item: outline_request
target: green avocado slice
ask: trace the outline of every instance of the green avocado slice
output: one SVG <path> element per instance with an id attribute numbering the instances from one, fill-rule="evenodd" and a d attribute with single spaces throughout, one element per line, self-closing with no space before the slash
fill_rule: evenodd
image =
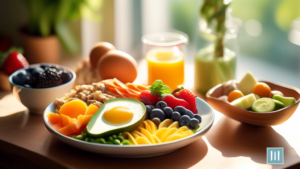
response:
<path id="1" fill-rule="evenodd" d="M 144 104 L 138 100 L 126 98 L 121 98 L 123 99 L 113 99 L 106 101 L 94 115 L 93 115 L 86 128 L 87 134 L 92 137 L 105 137 L 120 133 L 121 132 L 126 132 L 124 131 L 130 132 L 134 130 L 145 120 L 146 114 L 146 109 Z M 103 118 L 104 112 L 118 106 L 128 107 L 133 114 L 133 115 L 132 119 L 124 123 L 120 124 L 113 124 L 108 122 Z"/>

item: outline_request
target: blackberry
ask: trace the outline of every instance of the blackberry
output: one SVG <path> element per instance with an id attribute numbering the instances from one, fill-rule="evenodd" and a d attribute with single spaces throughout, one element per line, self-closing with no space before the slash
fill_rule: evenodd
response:
<path id="1" fill-rule="evenodd" d="M 65 70 L 62 70 L 62 79 L 63 83 L 65 83 L 69 82 L 72 78 L 73 77 L 71 73 Z"/>
<path id="2" fill-rule="evenodd" d="M 63 84 L 62 77 L 62 71 L 59 69 L 55 67 L 48 67 L 50 68 L 46 68 L 44 72 L 38 76 L 36 80 L 35 87 L 40 88 L 44 88 L 57 86 Z"/>

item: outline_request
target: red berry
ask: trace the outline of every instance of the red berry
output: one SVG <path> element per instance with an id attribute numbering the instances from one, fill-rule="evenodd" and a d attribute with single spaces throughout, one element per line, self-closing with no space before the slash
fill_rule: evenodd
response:
<path id="1" fill-rule="evenodd" d="M 198 112 L 196 105 L 196 101 L 195 96 L 190 90 L 186 89 L 182 89 L 182 90 L 178 92 L 177 91 L 175 95 L 179 98 L 184 100 L 188 102 L 191 106 L 191 111 L 195 114 L 199 113 Z"/>
<path id="2" fill-rule="evenodd" d="M 189 103 L 182 99 L 176 98 L 172 95 L 170 94 L 168 95 L 167 95 L 163 98 L 163 102 L 164 100 L 170 108 L 171 107 L 174 111 L 174 108 L 178 106 L 182 106 L 192 111 L 191 106 Z"/>
<path id="3" fill-rule="evenodd" d="M 149 90 L 144 90 L 146 91 L 141 92 L 141 96 L 142 96 L 140 101 L 147 105 L 154 105 L 160 100 L 158 96 L 154 95 L 151 94 Z"/>
<path id="4" fill-rule="evenodd" d="M 27 61 L 22 54 L 18 53 L 15 51 L 13 52 L 7 57 L 3 63 L 2 68 L 4 72 L 8 75 L 10 75 L 17 70 L 18 70 L 25 67 L 29 66 L 28 62 Z"/>

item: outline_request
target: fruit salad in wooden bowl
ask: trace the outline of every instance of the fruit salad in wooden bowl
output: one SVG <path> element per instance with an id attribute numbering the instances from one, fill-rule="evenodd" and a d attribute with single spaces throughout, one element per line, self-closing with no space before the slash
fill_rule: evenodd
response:
<path id="1" fill-rule="evenodd" d="M 292 116 L 299 104 L 300 98 L 300 90 L 296 88 L 271 82 L 265 81 L 257 81 L 255 77 L 254 77 L 249 71 L 239 83 L 235 81 L 229 81 L 223 84 L 220 84 L 209 90 L 206 95 L 207 101 L 212 107 L 225 115 L 238 121 L 250 124 L 261 126 L 268 126 L 277 125 L 282 123 Z"/>

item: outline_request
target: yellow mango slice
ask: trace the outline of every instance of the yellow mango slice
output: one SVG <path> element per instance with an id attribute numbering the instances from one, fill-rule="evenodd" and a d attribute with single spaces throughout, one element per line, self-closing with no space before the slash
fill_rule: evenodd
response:
<path id="1" fill-rule="evenodd" d="M 133 138 L 141 137 L 140 136 L 134 133 L 132 133 L 130 134 L 134 137 Z"/>
<path id="2" fill-rule="evenodd" d="M 138 131 L 134 130 L 136 131 L 134 131 L 130 134 L 135 135 L 134 137 L 136 138 L 137 137 L 145 137 L 143 134 Z"/>
<path id="3" fill-rule="evenodd" d="M 151 135 L 153 136 L 153 141 L 154 139 L 155 144 L 161 143 L 160 139 L 156 136 L 155 135 Z"/>
<path id="4" fill-rule="evenodd" d="M 152 134 L 155 134 L 157 130 L 157 126 L 150 120 L 146 120 L 146 121 L 148 125 L 149 127 L 150 125 L 151 131 L 152 132 L 148 131 Z"/>
<path id="5" fill-rule="evenodd" d="M 185 131 L 178 134 L 187 134 L 187 136 L 193 135 L 194 134 L 190 129 L 189 131 Z"/>
<path id="6" fill-rule="evenodd" d="M 177 121 L 175 122 L 174 122 L 167 128 L 174 128 L 178 129 L 179 127 L 179 122 Z"/>
<path id="7" fill-rule="evenodd" d="M 160 123 L 158 129 L 160 129 L 164 127 L 169 127 L 173 122 L 173 120 L 169 119 L 165 119 L 164 121 Z"/>
<path id="8" fill-rule="evenodd" d="M 175 133 L 176 134 L 187 131 L 190 131 L 188 127 L 187 126 L 183 126 L 179 128 Z"/>
<path id="9" fill-rule="evenodd" d="M 168 128 L 168 129 L 161 138 L 160 140 L 161 142 L 165 142 L 165 141 L 169 136 L 174 134 L 177 130 L 177 128 Z"/>
<path id="10" fill-rule="evenodd" d="M 147 130 L 143 128 L 141 128 L 141 132 L 150 142 L 154 144 L 155 142 L 153 139 L 152 134 Z"/>
<path id="11" fill-rule="evenodd" d="M 150 125 L 149 125 L 147 121 L 143 121 L 145 127 L 143 128 L 145 129 L 150 133 L 152 133 L 152 130 Z"/>
<path id="12" fill-rule="evenodd" d="M 138 145 L 145 144 L 151 144 L 151 143 L 147 138 L 143 137 L 139 137 L 135 139 L 135 140 Z"/>
<path id="13" fill-rule="evenodd" d="M 155 134 L 156 137 L 160 139 L 162 139 L 160 138 L 164 135 L 163 134 L 169 129 L 165 127 L 163 128 L 158 129 L 156 133 Z"/>
<path id="14" fill-rule="evenodd" d="M 124 138 L 129 140 L 133 145 L 137 145 L 137 143 L 135 139 L 133 137 L 129 132 L 125 132 L 122 134 Z"/>
<path id="15" fill-rule="evenodd" d="M 167 142 L 177 140 L 183 138 L 187 136 L 186 134 L 183 135 L 175 134 L 170 136 L 164 141 Z"/>

